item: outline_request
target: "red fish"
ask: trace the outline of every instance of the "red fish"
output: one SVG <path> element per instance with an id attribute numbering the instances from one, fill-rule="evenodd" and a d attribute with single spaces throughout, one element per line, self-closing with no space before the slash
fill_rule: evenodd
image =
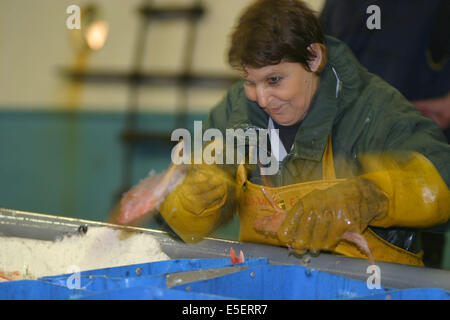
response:
<path id="1" fill-rule="evenodd" d="M 240 254 L 238 259 L 236 256 L 236 254 L 233 248 L 231 246 L 230 251 L 231 263 L 234 264 L 240 264 L 245 262 L 245 258 L 243 253 L 241 249 Z"/>
<path id="2" fill-rule="evenodd" d="M 23 278 L 20 271 L 5 272 L 1 271 L 0 272 L 0 282 L 5 281 L 10 281 L 19 280 L 23 279 Z"/>

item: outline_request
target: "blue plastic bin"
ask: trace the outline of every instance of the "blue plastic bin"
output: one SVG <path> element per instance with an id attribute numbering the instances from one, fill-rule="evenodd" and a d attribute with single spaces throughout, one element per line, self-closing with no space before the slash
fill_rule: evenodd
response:
<path id="1" fill-rule="evenodd" d="M 77 297 L 76 299 L 83 300 L 231 300 L 236 298 L 220 296 L 209 294 L 189 292 L 158 287 L 147 286 L 145 287 L 138 287 L 121 289 L 98 293 L 86 293 L 85 295 Z"/>
<path id="2" fill-rule="evenodd" d="M 69 279 L 73 274 L 46 277 L 36 280 L 28 280 L 0 283 L 0 299 L 124 299 L 207 300 L 213 299 L 286 300 L 326 300 L 333 299 L 412 300 L 449 300 L 450 292 L 439 289 L 415 289 L 401 290 L 389 288 L 368 289 L 365 281 L 359 281 L 296 265 L 271 265 L 267 258 L 249 258 L 244 264 L 232 265 L 230 259 L 186 259 L 165 261 L 86 271 L 80 273 L 80 289 L 69 289 Z M 246 269 L 226 275 L 167 288 L 166 276 L 172 273 L 222 268 L 246 265 Z"/>
<path id="3" fill-rule="evenodd" d="M 298 266 L 279 266 L 267 265 L 252 268 L 228 275 L 217 278 L 181 285 L 172 288 L 178 290 L 189 290 L 189 292 L 200 292 L 202 293 L 233 297 L 240 299 L 261 300 L 271 300 L 275 299 L 288 300 L 314 300 L 337 299 L 349 299 L 376 293 L 384 293 L 387 289 L 382 288 L 372 290 L 367 288 L 366 282 L 348 279 L 344 277 L 331 274 Z"/>
<path id="4" fill-rule="evenodd" d="M 411 289 L 393 290 L 389 292 L 379 293 L 356 298 L 355 300 L 450 300 L 450 292 L 442 289 L 432 288 L 427 288 L 425 289 Z"/>
<path id="5" fill-rule="evenodd" d="M 79 299 L 95 295 L 117 299 L 135 299 L 139 297 L 137 288 L 149 288 L 141 295 L 145 299 L 183 299 L 208 299 L 221 298 L 216 296 L 212 297 L 206 296 L 199 293 L 189 293 L 166 289 L 166 275 L 170 273 L 222 268 L 232 266 L 229 258 L 222 259 L 185 259 L 164 261 L 85 271 L 80 273 L 79 277 L 80 283 L 80 289 L 68 289 L 68 283 L 74 283 L 69 279 L 74 274 L 67 274 L 55 276 L 43 277 L 37 280 L 28 280 L 0 283 L 0 299 L 14 299 L 31 300 L 40 299 L 44 300 L 53 299 Z M 268 258 L 248 258 L 244 264 L 248 267 L 269 264 Z"/>
<path id="6" fill-rule="evenodd" d="M 52 284 L 37 280 L 23 280 L 19 281 L 13 281 L 0 283 L 0 300 L 59 300 L 78 299 L 87 295 L 94 294 L 95 292 L 84 290 L 70 289 L 64 286 Z"/>
<path id="7" fill-rule="evenodd" d="M 83 277 L 94 276 L 102 276 L 112 278 L 125 278 L 139 276 L 145 276 L 170 273 L 220 268 L 231 266 L 231 260 L 228 258 L 223 258 L 219 259 L 188 259 L 170 260 L 116 267 L 84 271 L 79 274 Z M 248 258 L 243 265 L 252 266 L 269 264 L 268 258 Z M 58 283 L 65 283 L 67 279 L 72 274 L 62 275 L 45 277 L 39 278 L 42 280 Z"/>

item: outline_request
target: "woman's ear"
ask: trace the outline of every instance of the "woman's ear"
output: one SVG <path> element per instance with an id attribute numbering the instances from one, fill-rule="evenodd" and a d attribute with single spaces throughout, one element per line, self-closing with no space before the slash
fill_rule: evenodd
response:
<path id="1" fill-rule="evenodd" d="M 320 73 L 324 67 L 326 63 L 327 59 L 326 48 L 323 44 L 317 43 L 312 43 L 308 48 L 308 50 L 314 54 L 314 58 L 309 61 L 309 67 L 312 72 L 316 73 Z"/>

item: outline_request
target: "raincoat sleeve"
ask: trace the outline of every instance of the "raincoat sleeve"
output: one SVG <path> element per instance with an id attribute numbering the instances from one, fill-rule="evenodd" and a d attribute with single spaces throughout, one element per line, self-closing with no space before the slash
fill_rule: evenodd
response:
<path id="1" fill-rule="evenodd" d="M 373 144 L 366 149 L 380 149 L 375 144 L 382 144 L 382 153 L 362 155 L 360 161 L 365 173 L 362 177 L 372 180 L 385 192 L 389 199 L 389 209 L 387 214 L 371 223 L 372 226 L 383 227 L 398 226 L 402 227 L 425 228 L 445 223 L 450 218 L 450 149 L 441 130 L 432 120 L 422 117 L 418 111 L 405 99 L 398 92 L 394 92 L 388 99 L 380 102 L 384 108 L 384 112 L 370 116 L 374 120 L 367 124 L 369 128 L 366 133 L 372 139 L 366 139 Z"/>
<path id="2" fill-rule="evenodd" d="M 424 155 L 416 152 L 412 152 L 407 155 L 408 159 L 406 162 L 401 161 L 397 161 L 395 156 L 384 155 L 382 160 L 378 159 L 373 165 L 374 159 L 370 159 L 370 156 L 366 156 L 365 165 L 377 168 L 376 170 L 361 176 L 372 181 L 382 189 L 389 199 L 389 208 L 387 214 L 381 218 L 374 221 L 369 225 L 380 227 L 387 227 L 396 226 L 418 228 L 424 228 L 442 224 L 448 221 L 450 214 L 450 195 L 448 187 L 435 167 Z"/>

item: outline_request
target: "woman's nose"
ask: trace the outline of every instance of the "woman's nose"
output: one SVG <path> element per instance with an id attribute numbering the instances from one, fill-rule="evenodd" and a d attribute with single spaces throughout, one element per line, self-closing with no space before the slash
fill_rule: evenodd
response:
<path id="1" fill-rule="evenodd" d="M 258 87 L 260 88 L 256 88 L 256 95 L 257 101 L 260 107 L 265 108 L 268 106 L 269 102 L 270 95 L 264 87 Z"/>

